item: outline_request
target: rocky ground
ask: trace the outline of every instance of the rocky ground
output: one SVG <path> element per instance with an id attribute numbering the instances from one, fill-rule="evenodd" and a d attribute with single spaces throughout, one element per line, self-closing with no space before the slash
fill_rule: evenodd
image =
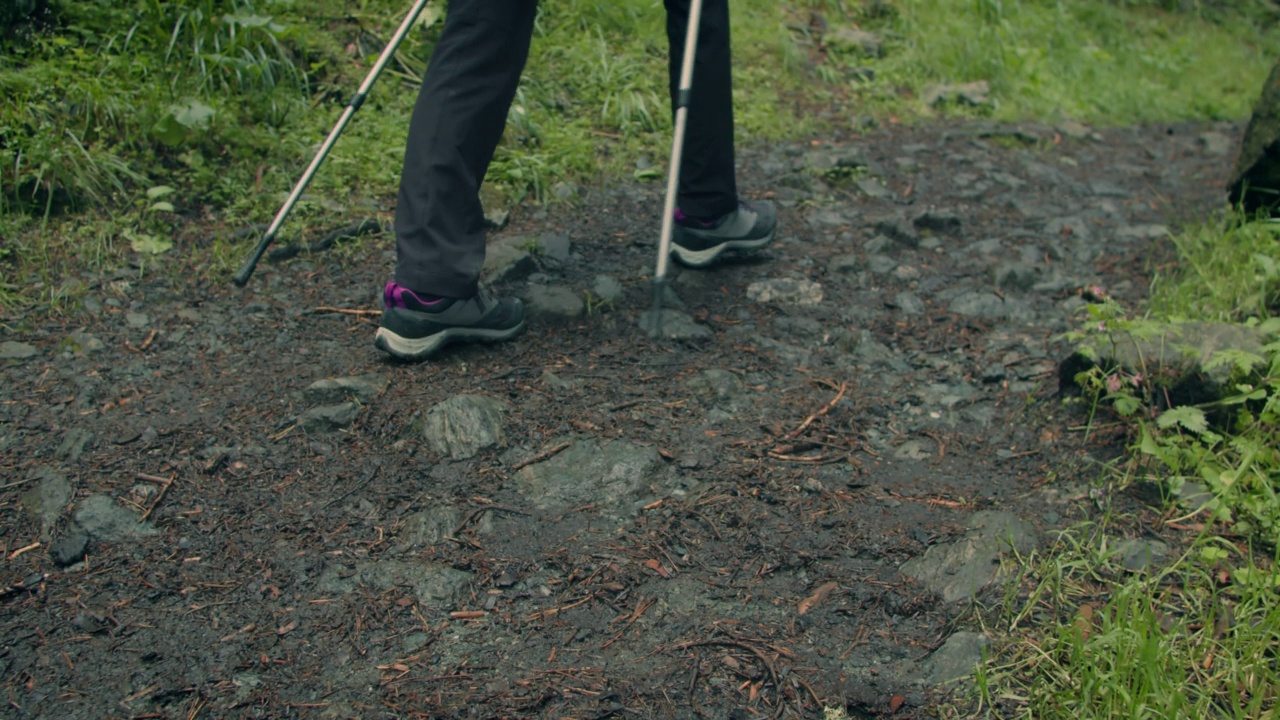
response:
<path id="1" fill-rule="evenodd" d="M 86 279 L 86 311 L 67 318 L 10 317 L 0 355 L 0 587 L 0 714 L 12 718 L 821 717 L 824 705 L 863 715 L 931 716 L 958 689 L 987 644 L 973 606 L 999 603 L 1012 545 L 1024 553 L 1109 500 L 1089 491 L 1099 460 L 1119 450 L 1113 438 L 1070 431 L 1084 415 L 1059 399 L 1060 332 L 1074 327 L 1094 285 L 1129 303 L 1142 297 L 1167 228 L 1219 205 L 1240 126 L 1186 126 L 1107 130 L 970 124 L 880 131 L 812 144 L 742 150 L 742 189 L 780 202 L 782 232 L 770 250 L 704 271 L 676 270 L 660 340 L 642 331 L 661 202 L 661 183 L 583 189 L 581 202 L 516 216 L 495 238 L 488 278 L 527 299 L 535 318 L 519 340 L 492 347 L 460 347 L 427 364 L 393 364 L 372 348 L 378 295 L 393 263 L 386 237 L 360 256 L 319 254 L 261 267 L 248 288 L 188 286 L 130 268 Z M 1149 534 L 1131 539 L 1135 563 L 1158 545 Z"/>

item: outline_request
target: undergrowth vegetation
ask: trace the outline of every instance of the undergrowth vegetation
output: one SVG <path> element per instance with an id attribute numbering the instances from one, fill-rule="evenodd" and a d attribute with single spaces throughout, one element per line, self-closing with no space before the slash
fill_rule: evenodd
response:
<path id="1" fill-rule="evenodd" d="M 1153 356 L 1145 367 L 1098 364 L 1076 376 L 1093 423 L 1117 422 L 1130 440 L 1129 452 L 1097 480 L 1098 517 L 1062 533 L 1054 547 L 1021 563 L 1022 569 L 997 623 L 1011 642 L 981 675 L 982 702 L 1003 716 L 1167 718 L 1176 717 L 1270 718 L 1280 706 L 1280 578 L 1275 555 L 1280 545 L 1280 343 L 1280 275 L 1276 267 L 1280 224 L 1236 216 L 1207 219 L 1173 238 L 1179 260 L 1167 274 L 1158 277 L 1145 308 L 1123 308 L 1100 292 L 1074 339 L 1087 349 L 1157 338 L 1173 346 L 1167 356 L 1194 354 L 1210 327 L 1237 326 L 1246 338 L 1214 352 L 1198 366 L 1198 374 L 1218 373 L 1217 392 L 1196 402 L 1181 400 L 1169 383 L 1185 373 L 1166 373 Z M 1145 485 L 1162 493 L 1155 519 L 1120 514 L 1107 499 Z M 1158 526 L 1126 542 L 1120 538 L 1153 519 Z M 1152 556 L 1132 563 L 1135 546 Z M 1200 337 L 1178 333 L 1191 326 Z M 1151 542 L 1156 535 L 1175 543 Z"/>

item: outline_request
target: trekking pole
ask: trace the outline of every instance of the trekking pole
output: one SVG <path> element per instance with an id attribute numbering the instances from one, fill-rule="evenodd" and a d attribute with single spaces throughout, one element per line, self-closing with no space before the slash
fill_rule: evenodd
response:
<path id="1" fill-rule="evenodd" d="M 236 286 L 242 287 L 246 285 L 256 266 L 320 166 L 355 113 L 362 105 L 375 82 L 426 5 L 429 0 L 417 0 L 383 51 L 323 144 L 273 220 L 250 257 L 234 276 Z"/>
<path id="2" fill-rule="evenodd" d="M 696 45 L 703 0 L 692 0 L 689 15 L 677 97 L 674 134 L 657 261 L 653 282 L 652 335 L 661 335 L 661 315 L 674 223 L 675 206 L 687 119 L 688 107 L 690 103 Z"/>

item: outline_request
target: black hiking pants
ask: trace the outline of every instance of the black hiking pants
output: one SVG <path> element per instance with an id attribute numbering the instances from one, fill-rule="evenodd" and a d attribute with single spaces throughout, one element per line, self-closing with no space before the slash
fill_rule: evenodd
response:
<path id="1" fill-rule="evenodd" d="M 485 223 L 478 193 L 501 136 L 528 55 L 536 12 L 536 0 L 450 0 L 444 28 L 431 58 L 411 117 L 395 218 L 398 261 L 395 282 L 416 291 L 462 299 L 474 295 L 485 254 Z M 733 211 L 737 205 L 728 0 L 704 0 L 677 203 L 686 216 L 713 217 Z M 669 80 L 673 115 L 689 9 L 689 0 L 665 0 L 669 49 Z"/>

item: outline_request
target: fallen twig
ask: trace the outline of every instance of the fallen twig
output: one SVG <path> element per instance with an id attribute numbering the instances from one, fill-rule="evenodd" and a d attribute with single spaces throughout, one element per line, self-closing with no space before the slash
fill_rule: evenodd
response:
<path id="1" fill-rule="evenodd" d="M 551 616 L 568 610 L 586 603 L 596 598 L 599 593 L 592 593 L 587 596 L 570 604 L 530 614 L 526 619 L 531 620 L 544 619 Z"/>
<path id="2" fill-rule="evenodd" d="M 27 552 L 41 547 L 41 543 L 38 541 L 18 549 L 9 555 L 8 560 L 12 561 L 23 554 Z"/>
<path id="3" fill-rule="evenodd" d="M 685 649 L 702 646 L 736 647 L 751 653 L 757 657 L 765 667 L 778 694 L 778 710 L 781 711 L 782 707 L 783 690 L 778 678 L 776 670 L 771 660 L 759 649 L 746 643 L 732 640 L 707 640 L 685 643 L 677 646 L 677 649 Z"/>
<path id="4" fill-rule="evenodd" d="M 150 506 L 141 517 L 141 521 L 146 521 L 151 515 L 163 498 L 176 479 L 176 473 L 169 477 L 167 481 L 162 486 L 155 499 Z"/>
<path id="5" fill-rule="evenodd" d="M 313 312 L 326 312 L 343 314 L 361 316 L 376 315 L 380 315 L 383 311 L 375 309 L 355 309 L 341 308 L 326 306 L 320 306 L 313 309 Z"/>
<path id="6" fill-rule="evenodd" d="M 824 407 L 808 416 L 802 424 L 795 430 L 790 433 L 788 437 L 792 439 L 797 437 L 815 420 L 819 417 L 829 413 L 843 397 L 847 388 L 847 382 L 842 382 L 839 388 L 838 394 Z"/>
<path id="7" fill-rule="evenodd" d="M 564 442 L 554 447 L 521 461 L 513 466 L 511 472 L 515 472 L 529 465 L 546 460 L 562 451 L 570 446 L 570 442 Z"/>
<path id="8" fill-rule="evenodd" d="M 828 464 L 845 461 L 845 458 L 835 457 L 829 457 L 821 455 L 812 457 L 806 456 L 800 456 L 786 455 L 770 452 L 766 455 L 773 459 L 790 462 Z"/>

